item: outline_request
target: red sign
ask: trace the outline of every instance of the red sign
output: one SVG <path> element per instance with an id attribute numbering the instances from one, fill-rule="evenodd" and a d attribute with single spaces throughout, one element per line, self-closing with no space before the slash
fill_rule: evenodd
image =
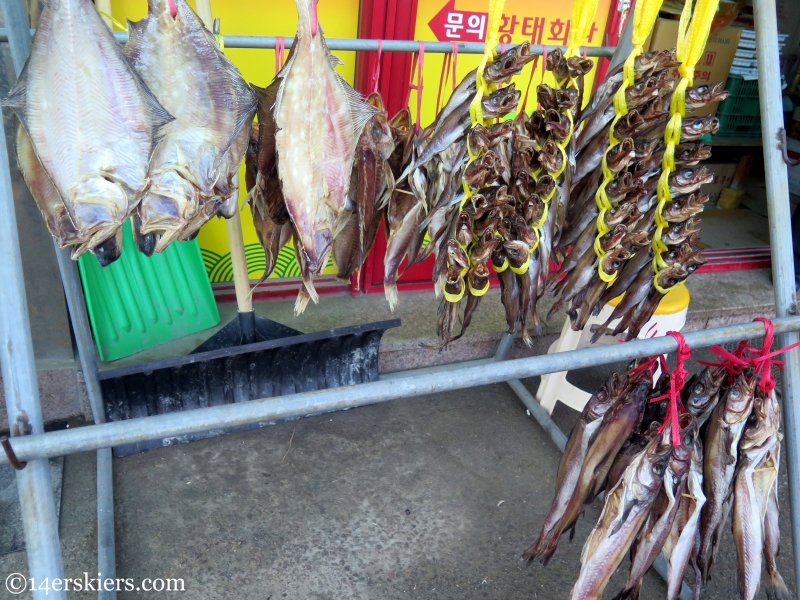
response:
<path id="1" fill-rule="evenodd" d="M 428 25 L 439 41 L 485 42 L 488 13 L 484 12 L 475 12 L 456 10 L 455 5 L 455 0 L 450 0 L 431 20 Z"/>

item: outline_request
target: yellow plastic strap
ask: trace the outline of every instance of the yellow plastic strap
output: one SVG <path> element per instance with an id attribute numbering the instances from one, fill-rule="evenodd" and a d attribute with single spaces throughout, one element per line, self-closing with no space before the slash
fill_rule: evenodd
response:
<path id="1" fill-rule="evenodd" d="M 632 41 L 634 48 L 643 46 L 653 27 L 662 4 L 662 0 L 638 0 L 635 5 L 634 11 L 632 16 L 633 20 L 633 24 Z"/>
<path id="2" fill-rule="evenodd" d="M 663 216 L 664 205 L 672 200 L 669 188 L 669 176 L 675 169 L 674 154 L 675 148 L 680 142 L 682 126 L 682 119 L 686 112 L 685 95 L 688 86 L 692 85 L 695 65 L 703 53 L 717 8 L 720 0 L 698 0 L 692 13 L 693 0 L 686 0 L 679 22 L 676 55 L 678 60 L 682 63 L 678 70 L 681 78 L 673 93 L 670 104 L 670 118 L 665 131 L 665 152 L 662 161 L 662 172 L 657 185 L 657 194 L 658 202 L 655 217 L 656 230 L 652 242 L 652 247 L 654 252 L 653 265 L 654 272 L 653 285 L 659 292 L 666 294 L 669 290 L 661 287 L 658 283 L 659 271 L 667 267 L 663 255 L 668 249 L 662 240 L 663 232 L 670 226 Z"/>
<path id="3" fill-rule="evenodd" d="M 111 15 L 103 11 L 98 10 L 99 14 L 104 17 L 110 20 L 114 26 L 118 28 L 123 31 L 127 31 L 127 26 L 123 24 Z"/>
<path id="4" fill-rule="evenodd" d="M 488 85 L 484 78 L 484 70 L 489 61 L 495 57 L 495 49 L 498 44 L 505 0 L 489 0 L 489 7 L 484 55 L 477 69 L 476 76 L 476 94 L 470 105 L 470 116 L 473 124 L 484 122 L 482 107 L 482 98 L 493 91 L 497 87 Z"/>
<path id="5" fill-rule="evenodd" d="M 512 265 L 510 265 L 510 269 L 517 274 L 524 274 L 528 269 L 530 264 L 531 258 L 531 252 L 529 252 L 525 262 L 519 267 L 515 267 Z"/>
<path id="6" fill-rule="evenodd" d="M 493 264 L 492 266 L 493 266 L 495 273 L 500 273 L 508 269 L 510 265 L 508 258 L 505 258 L 503 263 L 502 265 L 498 267 Z"/>
<path id="7" fill-rule="evenodd" d="M 471 295 L 477 297 L 481 297 L 487 293 L 490 287 L 490 283 L 488 280 L 485 287 L 480 290 L 474 289 L 467 278 L 467 284 L 468 284 Z"/>
<path id="8" fill-rule="evenodd" d="M 466 289 L 463 285 L 461 291 L 457 294 L 448 293 L 447 289 L 443 290 L 444 297 L 448 302 L 453 303 L 458 303 L 463 297 Z"/>
<path id="9" fill-rule="evenodd" d="M 217 42 L 220 49 L 220 50 L 224 50 L 225 46 L 223 36 L 220 34 L 214 34 L 214 36 Z"/>
<path id="10" fill-rule="evenodd" d="M 574 0 L 570 29 L 565 57 L 570 57 L 580 55 L 579 47 L 586 44 L 596 13 L 598 4 L 598 0 Z"/>

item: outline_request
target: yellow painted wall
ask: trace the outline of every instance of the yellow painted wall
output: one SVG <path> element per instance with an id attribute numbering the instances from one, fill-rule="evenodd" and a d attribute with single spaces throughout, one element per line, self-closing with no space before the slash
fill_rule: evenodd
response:
<path id="1" fill-rule="evenodd" d="M 505 42 L 517 44 L 526 41 L 555 46 L 566 44 L 562 41 L 550 41 L 551 32 L 558 33 L 559 27 L 555 23 L 558 19 L 563 23 L 571 19 L 573 2 L 569 0 L 505 0 L 504 15 L 509 18 L 505 21 L 505 29 L 509 32 Z M 435 120 L 436 100 L 444 55 L 431 55 L 425 57 L 423 102 L 421 123 L 423 127 Z M 449 0 L 419 0 L 414 38 L 421 40 L 436 40 L 435 32 L 428 25 Z M 589 46 L 601 46 L 611 3 L 611 0 L 599 0 L 595 22 L 597 29 Z M 457 82 L 480 63 L 480 55 L 458 55 Z M 454 6 L 456 11 L 487 12 L 488 0 L 456 0 Z M 527 105 L 528 112 L 536 106 L 536 85 L 541 84 L 544 65 L 540 57 Z M 529 81 L 531 70 L 529 65 L 513 80 L 524 96 L 526 87 Z M 541 39 L 531 40 L 531 34 L 526 35 L 522 32 L 527 23 L 529 33 L 534 30 L 536 18 L 545 18 Z M 452 86 L 450 78 L 444 85 L 442 93 L 442 105 L 449 95 Z M 412 91 L 410 101 L 412 113 L 416 114 L 416 92 Z M 586 89 L 592 90 L 595 70 L 587 77 Z M 553 78 L 548 72 L 544 82 L 554 85 Z M 585 94 L 585 103 L 589 101 L 589 94 Z"/>
<path id="2" fill-rule="evenodd" d="M 294 36 L 298 19 L 295 4 L 290 0 L 280 1 L 244 2 L 240 0 L 212 0 L 213 15 L 221 19 L 222 34 Z M 206 267 L 212 282 L 233 280 L 225 224 L 222 219 L 212 219 L 200 232 L 198 238 L 203 254 Z M 318 7 L 319 20 L 327 36 L 333 38 L 357 38 L 359 0 L 323 0 Z M 275 72 L 275 52 L 271 50 L 226 48 L 225 53 L 240 69 L 245 79 L 263 88 L 273 79 Z M 257 280 L 264 273 L 264 253 L 258 242 L 249 209 L 242 210 L 242 224 L 250 277 Z M 127 18 L 134 22 L 147 14 L 147 0 L 112 0 L 113 17 L 122 22 Z M 273 277 L 299 276 L 299 272 L 292 248 L 288 245 L 281 250 Z M 348 82 L 353 83 L 355 67 L 355 52 L 334 52 L 344 63 L 337 69 Z M 242 167 L 240 180 L 244 183 L 244 171 Z M 334 272 L 329 263 L 326 272 Z M 194 6 L 194 0 L 188 0 L 190 5 Z"/>

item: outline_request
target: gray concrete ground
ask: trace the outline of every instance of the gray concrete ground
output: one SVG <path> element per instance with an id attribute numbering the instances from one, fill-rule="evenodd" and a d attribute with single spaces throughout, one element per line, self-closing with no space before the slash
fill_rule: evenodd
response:
<path id="1" fill-rule="evenodd" d="M 552 498 L 559 452 L 506 385 L 494 385 L 313 417 L 242 434 L 166 448 L 114 461 L 118 578 L 184 578 L 186 594 L 120 593 L 119 598 L 278 599 L 531 599 L 566 599 L 579 569 L 581 547 L 599 513 L 599 503 L 593 504 L 579 523 L 573 544 L 563 540 L 550 566 L 523 568 L 517 557 L 535 538 Z M 83 454 L 66 458 L 61 529 L 67 574 L 74 577 L 95 569 L 94 456 Z M 729 532 L 723 542 L 720 565 L 704 597 L 722 600 L 736 597 L 735 554 Z M 783 551 L 778 561 L 789 586 L 794 588 L 787 508 L 782 513 Z M 589 389 L 608 374 L 608 367 L 569 374 L 572 381 Z M 26 571 L 24 552 L 0 557 L 0 575 Z M 642 599 L 665 597 L 665 585 L 651 572 L 645 579 Z M 559 405 L 553 417 L 567 431 L 578 414 Z M 620 589 L 626 575 L 625 566 L 611 579 L 606 598 Z M 23 597 L 0 590 L 0 598 Z M 533 392 L 538 378 L 525 382 Z M 781 492 L 787 491 L 784 473 Z"/>

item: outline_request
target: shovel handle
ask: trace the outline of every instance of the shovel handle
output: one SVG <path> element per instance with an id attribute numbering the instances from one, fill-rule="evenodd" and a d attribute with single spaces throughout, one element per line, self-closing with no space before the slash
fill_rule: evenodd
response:
<path id="1" fill-rule="evenodd" d="M 203 22 L 205 26 L 209 31 L 213 31 L 213 18 L 210 0 L 196 0 L 195 6 L 197 14 Z"/>
<path id="2" fill-rule="evenodd" d="M 250 283 L 244 245 L 242 229 L 238 203 L 238 189 L 234 194 L 236 198 L 236 213 L 226 221 L 229 244 L 238 309 L 240 313 L 253 311 Z M 238 185 L 238 173 L 234 182 Z"/>

